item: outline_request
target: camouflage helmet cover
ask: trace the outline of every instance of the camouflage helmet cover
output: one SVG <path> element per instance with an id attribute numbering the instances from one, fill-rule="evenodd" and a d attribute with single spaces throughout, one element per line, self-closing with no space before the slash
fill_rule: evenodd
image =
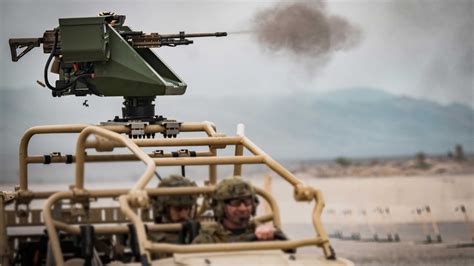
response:
<path id="1" fill-rule="evenodd" d="M 216 187 L 212 196 L 211 207 L 212 205 L 215 217 L 219 220 L 223 219 L 225 214 L 224 209 L 225 201 L 228 200 L 237 198 L 250 197 L 252 198 L 252 215 L 255 215 L 257 204 L 258 206 L 258 201 L 254 187 L 248 182 L 244 180 L 238 176 L 234 176 L 229 178 L 223 179 Z"/>
<path id="2" fill-rule="evenodd" d="M 153 199 L 153 206 L 155 211 L 155 215 L 159 215 L 161 216 L 166 215 L 166 208 L 170 206 L 191 206 L 196 205 L 197 195 L 162 195 Z M 158 184 L 158 188 L 171 187 L 197 187 L 196 183 L 182 176 L 176 175 L 171 175 L 164 179 Z"/>
<path id="3" fill-rule="evenodd" d="M 250 183 L 243 180 L 239 177 L 230 177 L 232 178 L 227 178 L 223 180 L 216 186 L 213 197 L 216 200 L 226 200 L 236 198 L 246 197 L 251 196 L 255 196 L 255 191 L 253 187 Z"/>

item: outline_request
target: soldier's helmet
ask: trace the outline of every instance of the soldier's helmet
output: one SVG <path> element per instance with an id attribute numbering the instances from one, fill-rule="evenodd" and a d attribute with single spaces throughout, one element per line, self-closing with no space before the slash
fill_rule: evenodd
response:
<path id="1" fill-rule="evenodd" d="M 226 201 L 233 199 L 248 197 L 252 197 L 252 215 L 255 215 L 258 204 L 258 199 L 254 187 L 249 182 L 245 181 L 239 176 L 236 176 L 224 179 L 216 186 L 216 187 L 211 199 L 211 205 L 213 209 L 215 218 L 218 220 L 222 220 L 225 215 L 224 207 L 225 208 Z"/>
<path id="2" fill-rule="evenodd" d="M 171 206 L 178 207 L 188 206 L 192 208 L 196 205 L 197 195 L 162 195 L 152 199 L 152 204 L 154 211 L 155 216 L 160 217 L 167 217 L 168 215 L 167 209 Z M 171 187 L 197 187 L 196 183 L 182 176 L 176 175 L 171 175 L 164 179 L 158 184 L 158 188 Z"/>

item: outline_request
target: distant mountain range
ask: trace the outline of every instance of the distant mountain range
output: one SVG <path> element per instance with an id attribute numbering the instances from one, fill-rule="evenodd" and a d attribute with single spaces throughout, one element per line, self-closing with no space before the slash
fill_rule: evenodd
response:
<path id="1" fill-rule="evenodd" d="M 437 103 L 400 96 L 396 96 L 379 90 L 362 88 L 354 88 L 334 91 L 322 94 L 298 93 L 260 97 L 240 95 L 230 97 L 186 95 L 182 97 L 162 97 L 156 101 L 157 113 L 183 121 L 212 121 L 218 126 L 218 130 L 230 135 L 235 134 L 236 123 L 245 123 L 246 133 L 252 140 L 269 154 L 278 159 L 334 158 L 338 156 L 355 157 L 366 157 L 412 155 L 420 151 L 427 153 L 445 154 L 457 144 L 463 145 L 466 152 L 474 152 L 474 108 L 459 104 L 443 106 Z M 0 116 L 1 120 L 0 135 L 1 158 L 11 158 L 2 162 L 2 171 L 13 166 L 4 162 L 13 158 L 16 164 L 19 139 L 24 131 L 31 126 L 45 124 L 78 123 L 96 123 L 110 119 L 120 114 L 122 100 L 118 98 L 109 99 L 96 97 L 80 98 L 63 97 L 59 99 L 51 97 L 47 91 L 38 89 L 26 90 L 0 90 Z M 52 145 L 63 148 L 67 147 L 74 148 L 75 140 L 56 138 L 32 143 L 32 149 L 37 149 L 46 155 Z M 84 99 L 88 99 L 89 108 L 83 105 Z"/>
<path id="2" fill-rule="evenodd" d="M 445 106 L 432 102 L 393 95 L 379 90 L 359 88 L 340 90 L 322 94 L 295 94 L 267 99 L 245 99 L 245 97 L 237 97 L 228 102 L 218 99 L 205 105 L 214 107 L 217 112 L 216 119 L 217 125 L 232 126 L 228 123 L 245 122 L 248 136 L 252 137 L 253 141 L 278 158 L 333 158 L 338 156 L 361 157 L 413 155 L 418 152 L 445 154 L 457 144 L 463 145 L 466 151 L 474 151 L 474 111 L 471 107 L 459 104 Z"/>

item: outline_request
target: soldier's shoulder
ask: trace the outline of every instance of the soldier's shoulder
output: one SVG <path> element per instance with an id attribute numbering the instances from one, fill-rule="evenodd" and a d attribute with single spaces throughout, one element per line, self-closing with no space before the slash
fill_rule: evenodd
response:
<path id="1" fill-rule="evenodd" d="M 211 235 L 215 234 L 218 230 L 219 232 L 219 225 L 213 224 L 207 224 L 202 226 L 200 230 L 200 234 L 204 234 Z"/>
<path id="2" fill-rule="evenodd" d="M 218 224 L 216 225 L 204 225 L 202 226 L 198 235 L 193 241 L 194 245 L 195 244 L 215 243 L 219 242 L 219 233 L 220 229 Z"/>

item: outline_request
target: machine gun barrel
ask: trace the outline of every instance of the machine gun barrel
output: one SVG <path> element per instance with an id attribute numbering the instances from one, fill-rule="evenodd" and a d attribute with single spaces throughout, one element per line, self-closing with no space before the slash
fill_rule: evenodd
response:
<path id="1" fill-rule="evenodd" d="M 163 38 L 183 38 L 181 37 L 188 38 L 207 37 L 222 37 L 227 36 L 227 32 L 223 32 L 207 33 L 196 33 L 186 34 L 183 32 L 178 33 L 180 34 L 165 34 L 159 35 Z"/>
<path id="2" fill-rule="evenodd" d="M 203 33 L 197 33 L 187 34 L 183 31 L 178 34 L 161 34 L 157 33 L 143 34 L 137 34 L 136 32 L 126 33 L 121 33 L 121 34 L 133 47 L 138 48 L 156 48 L 166 46 L 174 47 L 178 45 L 186 45 L 191 44 L 194 42 L 186 38 L 212 37 L 222 37 L 227 36 L 227 32 Z"/>

